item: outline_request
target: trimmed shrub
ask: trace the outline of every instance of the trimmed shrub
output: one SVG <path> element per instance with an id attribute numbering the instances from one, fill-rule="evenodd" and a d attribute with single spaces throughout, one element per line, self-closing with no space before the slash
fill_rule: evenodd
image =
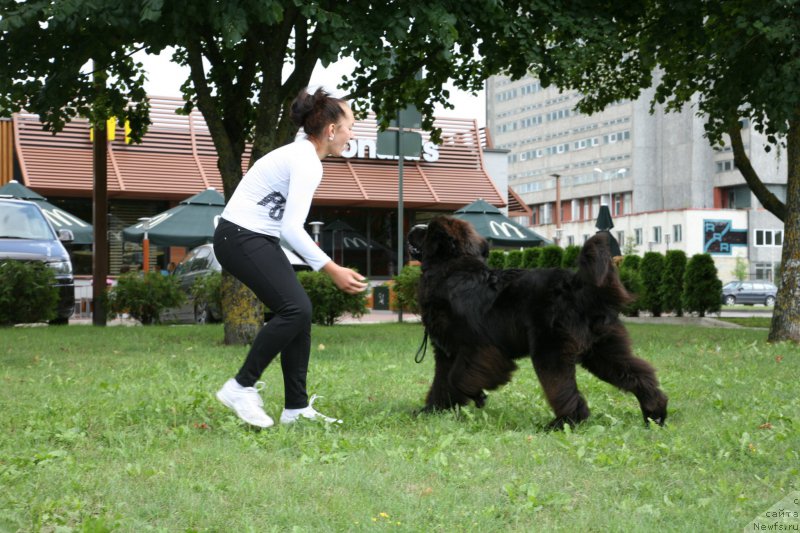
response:
<path id="1" fill-rule="evenodd" d="M 531 269 L 538 268 L 538 264 L 541 253 L 542 247 L 531 247 L 523 250 L 523 268 Z"/>
<path id="2" fill-rule="evenodd" d="M 410 265 L 404 267 L 398 275 L 394 277 L 394 289 L 396 296 L 398 305 L 404 310 L 417 314 L 419 313 L 418 297 L 418 290 L 421 274 L 421 270 L 420 266 Z"/>
<path id="3" fill-rule="evenodd" d="M 563 250 L 561 247 L 554 245 L 550 245 L 543 247 L 539 259 L 538 268 L 556 268 L 561 267 L 563 255 Z"/>
<path id="4" fill-rule="evenodd" d="M 686 268 L 684 279 L 683 302 L 684 309 L 689 312 L 697 312 L 701 317 L 710 312 L 719 312 L 721 308 L 721 294 L 722 284 L 718 277 L 717 270 L 712 257 L 707 254 L 695 254 L 689 261 Z"/>
<path id="5" fill-rule="evenodd" d="M 523 268 L 523 254 L 521 250 L 510 250 L 506 255 L 504 268 L 510 269 L 515 268 Z"/>
<path id="6" fill-rule="evenodd" d="M 683 287 L 683 282 L 687 261 L 686 253 L 681 250 L 671 250 L 666 252 L 665 257 L 660 290 L 660 294 L 662 310 L 666 312 L 673 312 L 678 316 L 683 316 L 683 305 L 682 301 Z"/>
<path id="7" fill-rule="evenodd" d="M 627 268 L 638 272 L 641 265 L 642 258 L 637 255 L 627 255 L 623 257 L 621 268 Z"/>
<path id="8" fill-rule="evenodd" d="M 642 259 L 637 255 L 624 256 L 620 268 L 620 278 L 627 291 L 634 297 L 634 301 L 624 307 L 622 311 L 624 315 L 633 317 L 639 316 L 641 309 L 641 305 L 639 299 L 643 291 L 639 268 Z"/>
<path id="9" fill-rule="evenodd" d="M 59 297 L 58 290 L 55 286 L 55 277 L 53 271 L 42 262 L 27 262 L 8 260 L 0 261 L 0 323 L 0 327 L 21 323 L 44 322 L 56 318 Z"/>
<path id="10" fill-rule="evenodd" d="M 657 252 L 646 252 L 643 257 L 639 268 L 639 272 L 642 284 L 642 292 L 640 296 L 640 305 L 642 310 L 648 310 L 655 317 L 661 316 L 662 309 L 660 293 L 660 288 L 664 264 L 664 259 L 663 255 Z"/>
<path id="11" fill-rule="evenodd" d="M 366 293 L 349 294 L 339 290 L 328 275 L 321 272 L 307 271 L 297 273 L 298 280 L 308 295 L 312 305 L 312 323 L 329 326 L 334 324 L 343 314 L 348 313 L 355 317 L 363 316 L 367 312 L 366 299 Z"/>
<path id="12" fill-rule="evenodd" d="M 177 306 L 183 303 L 186 297 L 182 290 L 176 277 L 163 275 L 159 272 L 130 272 L 119 277 L 116 285 L 110 290 L 108 300 L 108 308 L 109 314 L 127 313 L 133 318 L 140 321 L 144 325 L 160 323 L 160 315 L 165 309 Z"/>
<path id="13" fill-rule="evenodd" d="M 505 264 L 505 251 L 498 249 L 490 250 L 487 263 L 490 268 L 496 269 L 500 269 L 504 268 Z"/>
<path id="14" fill-rule="evenodd" d="M 562 263 L 561 265 L 563 268 L 576 269 L 579 255 L 582 248 L 576 245 L 568 245 L 564 250 L 562 258 Z"/>

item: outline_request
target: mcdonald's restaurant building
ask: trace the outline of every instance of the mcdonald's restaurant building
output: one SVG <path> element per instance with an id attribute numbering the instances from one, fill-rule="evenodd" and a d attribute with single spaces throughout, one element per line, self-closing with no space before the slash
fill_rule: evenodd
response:
<path id="1" fill-rule="evenodd" d="M 223 191 L 215 148 L 202 116 L 196 110 L 186 117 L 174 113 L 182 105 L 181 99 L 151 97 L 151 127 L 140 144 L 127 144 L 124 127 L 118 124 L 109 129 L 107 166 L 108 172 L 110 271 L 113 276 L 126 264 L 141 264 L 140 244 L 123 241 L 121 230 L 136 223 L 140 217 L 151 217 L 210 187 Z M 376 154 L 377 123 L 372 117 L 355 124 L 356 137 L 342 156 L 323 159 L 323 179 L 315 194 L 307 221 L 323 222 L 322 245 L 337 262 L 355 267 L 373 279 L 388 278 L 397 272 L 398 159 Z M 434 144 L 424 132 L 419 157 L 405 157 L 403 166 L 404 236 L 410 226 L 437 214 L 450 213 L 480 198 L 502 209 L 508 208 L 512 217 L 529 210 L 507 186 L 506 151 L 492 149 L 483 132 L 472 119 L 440 118 L 435 123 L 442 131 L 441 144 Z M 75 119 L 56 135 L 43 130 L 38 116 L 22 112 L 0 122 L 0 186 L 13 179 L 40 194 L 65 211 L 87 221 L 92 221 L 92 146 L 88 121 Z M 72 254 L 76 276 L 91 276 L 92 245 L 73 245 Z M 174 247 L 151 252 L 151 268 L 165 268 L 169 262 L 178 262 L 187 250 Z M 242 157 L 246 168 L 250 151 Z"/>

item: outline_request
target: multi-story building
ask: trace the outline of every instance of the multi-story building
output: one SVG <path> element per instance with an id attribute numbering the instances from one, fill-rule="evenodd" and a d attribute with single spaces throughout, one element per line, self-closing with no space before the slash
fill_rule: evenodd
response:
<path id="1" fill-rule="evenodd" d="M 661 107 L 650 113 L 651 91 L 645 91 L 637 101 L 619 101 L 598 114 L 585 115 L 573 110 L 581 95 L 553 87 L 543 88 L 537 79 L 528 76 L 516 81 L 500 76 L 488 79 L 486 94 L 487 123 L 495 148 L 508 150 L 508 184 L 533 211 L 527 222 L 539 233 L 562 245 L 580 244 L 596 231 L 595 222 L 600 205 L 609 205 L 615 226 L 613 230 L 622 247 L 640 252 L 682 249 L 688 254 L 711 252 L 723 282 L 733 278 L 736 263 L 746 262 L 751 278 L 772 279 L 781 254 L 783 223 L 761 207 L 734 165 L 730 146 L 712 147 L 704 134 L 704 119 L 689 105 L 680 113 L 666 113 Z M 741 122 L 746 152 L 763 181 L 780 198 L 785 201 L 786 163 L 778 151 L 764 152 L 765 139 L 746 121 Z"/>

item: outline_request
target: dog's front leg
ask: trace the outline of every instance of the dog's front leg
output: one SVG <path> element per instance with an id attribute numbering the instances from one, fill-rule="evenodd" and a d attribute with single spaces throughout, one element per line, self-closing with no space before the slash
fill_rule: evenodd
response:
<path id="1" fill-rule="evenodd" d="M 465 405 L 468 400 L 464 395 L 450 385 L 450 381 L 449 377 L 453 369 L 455 362 L 455 357 L 446 352 L 438 345 L 434 343 L 435 372 L 433 381 L 426 398 L 425 406 L 420 412 L 428 412 L 453 408 L 457 405 Z"/>

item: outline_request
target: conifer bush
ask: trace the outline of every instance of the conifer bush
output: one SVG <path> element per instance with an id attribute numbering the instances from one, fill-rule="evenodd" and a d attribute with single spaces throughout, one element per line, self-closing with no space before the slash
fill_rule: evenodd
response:
<path id="1" fill-rule="evenodd" d="M 541 254 L 540 254 L 538 267 L 543 268 L 556 268 L 561 267 L 564 250 L 560 247 L 555 245 L 550 245 L 542 248 Z"/>
<path id="2" fill-rule="evenodd" d="M 661 283 L 664 266 L 664 256 L 657 252 L 646 252 L 642 259 L 639 269 L 642 285 L 642 292 L 639 298 L 640 309 L 647 310 L 655 317 L 661 316 L 662 310 L 660 290 Z"/>
<path id="3" fill-rule="evenodd" d="M 510 250 L 506 255 L 504 268 L 512 269 L 513 268 L 523 268 L 523 254 L 521 250 Z"/>
<path id="4" fill-rule="evenodd" d="M 721 308 L 721 294 L 722 284 L 718 277 L 718 273 L 712 257 L 707 254 L 695 254 L 687 263 L 684 280 L 683 303 L 684 311 L 696 313 L 702 317 L 708 313 L 719 312 Z"/>
<path id="5" fill-rule="evenodd" d="M 660 289 L 660 295 L 662 310 L 666 312 L 672 312 L 679 316 L 683 316 L 683 304 L 682 300 L 684 276 L 687 262 L 687 258 L 685 252 L 681 250 L 671 250 L 666 252 L 665 256 Z"/>
<path id="6" fill-rule="evenodd" d="M 538 268 L 538 263 L 542 248 L 540 247 L 532 247 L 523 249 L 523 268 L 531 269 L 534 268 Z"/>
<path id="7" fill-rule="evenodd" d="M 504 268 L 505 264 L 505 251 L 498 249 L 494 249 L 490 251 L 487 262 L 489 268 L 498 269 Z"/>

